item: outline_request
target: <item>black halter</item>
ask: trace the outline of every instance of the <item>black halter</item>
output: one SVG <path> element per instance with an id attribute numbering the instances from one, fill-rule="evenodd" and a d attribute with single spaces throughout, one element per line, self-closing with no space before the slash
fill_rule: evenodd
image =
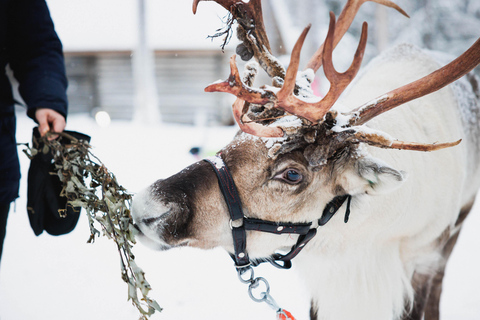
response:
<path id="1" fill-rule="evenodd" d="M 289 223 L 275 222 L 245 217 L 242 210 L 241 201 L 233 179 L 228 169 L 223 161 L 218 155 L 205 160 L 212 166 L 217 176 L 220 188 L 228 208 L 230 216 L 230 227 L 232 231 L 234 250 L 232 257 L 237 268 L 244 268 L 252 265 L 256 265 L 267 261 L 280 268 L 289 269 L 292 265 L 291 261 L 317 233 L 317 228 L 311 228 L 313 223 Z M 276 253 L 269 258 L 264 260 L 251 261 L 246 251 L 246 230 L 260 231 L 277 234 L 299 234 L 297 242 L 286 255 Z M 343 204 L 348 199 L 345 217 L 347 223 L 350 212 L 350 203 L 351 197 L 349 194 L 336 197 L 326 205 L 321 217 L 318 221 L 318 225 L 322 226 L 328 222 Z"/>

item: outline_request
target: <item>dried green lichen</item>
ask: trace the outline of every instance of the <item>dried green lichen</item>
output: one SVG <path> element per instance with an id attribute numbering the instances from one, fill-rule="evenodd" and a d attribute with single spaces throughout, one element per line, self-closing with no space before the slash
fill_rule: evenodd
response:
<path id="1" fill-rule="evenodd" d="M 148 297 L 151 287 L 145 278 L 145 272 L 135 264 L 132 248 L 135 243 L 135 236 L 136 232 L 130 212 L 132 196 L 118 183 L 114 174 L 108 170 L 100 160 L 89 151 L 91 147 L 86 141 L 77 139 L 66 133 L 56 133 L 61 137 L 53 140 L 48 140 L 49 133 L 45 137 L 33 140 L 33 146 L 23 150 L 30 159 L 40 152 L 46 153 L 52 152 L 55 171 L 50 173 L 57 176 L 64 185 L 60 195 L 68 198 L 68 205 L 84 208 L 87 214 L 91 233 L 87 243 L 92 243 L 102 233 L 95 227 L 99 225 L 104 235 L 115 242 L 120 256 L 121 264 L 122 279 L 128 284 L 128 298 L 141 314 L 140 319 L 145 320 L 156 311 L 163 310 L 156 301 Z M 70 144 L 61 143 L 62 139 L 70 140 Z M 43 146 L 39 151 L 38 146 Z"/>

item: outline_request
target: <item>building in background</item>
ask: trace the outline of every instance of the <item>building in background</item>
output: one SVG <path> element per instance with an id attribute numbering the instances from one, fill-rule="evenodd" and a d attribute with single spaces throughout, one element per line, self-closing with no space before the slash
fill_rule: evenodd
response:
<path id="1" fill-rule="evenodd" d="M 219 79 L 225 79 L 229 73 L 229 58 L 235 52 L 236 40 L 234 36 L 223 54 L 220 48 L 223 39 L 210 40 L 206 38 L 224 26 L 223 20 L 228 13 L 220 6 L 211 1 L 200 2 L 196 16 L 192 12 L 192 0 L 144 0 L 146 8 L 146 30 L 148 47 L 154 54 L 153 64 L 158 106 L 163 122 L 217 124 L 232 124 L 231 113 L 232 96 L 218 93 L 206 93 L 202 90 L 209 84 Z M 114 119 L 132 119 L 136 110 L 135 87 L 132 55 L 135 51 L 138 40 L 138 0 L 47 0 L 58 33 L 64 45 L 68 78 L 70 83 L 68 91 L 71 113 L 105 111 Z M 425 48 L 444 51 L 456 55 L 460 54 L 476 40 L 480 26 L 480 0 L 394 0 L 411 16 L 409 20 L 392 9 L 382 7 L 375 3 L 367 3 L 363 5 L 347 34 L 334 52 L 334 63 L 339 70 L 345 70 L 350 64 L 358 42 L 362 21 L 369 21 L 369 42 L 365 55 L 364 64 L 386 47 L 398 42 L 409 42 Z M 328 26 L 328 13 L 331 9 L 338 15 L 346 0 L 262 0 L 265 22 L 273 52 L 286 66 L 292 48 L 302 30 L 309 22 L 313 24 L 302 51 L 302 61 L 306 62 L 324 40 Z M 268 84 L 268 79 L 260 78 L 255 85 Z"/>
<path id="2" fill-rule="evenodd" d="M 135 101 L 135 85 L 132 58 L 137 45 L 138 23 L 138 8 L 136 0 L 68 0 L 47 0 L 58 33 L 63 42 L 69 83 L 68 93 L 70 104 L 70 113 L 106 111 L 112 119 L 132 119 L 134 115 Z M 200 117 L 210 124 L 225 124 L 231 122 L 229 106 L 232 98 L 225 95 L 215 94 L 207 94 L 203 90 L 208 84 L 228 75 L 228 60 L 233 51 L 222 53 L 219 40 L 211 41 L 206 37 L 222 26 L 221 18 L 226 15 L 226 11 L 213 3 L 201 3 L 198 15 L 193 15 L 190 0 L 163 1 L 150 0 L 146 2 L 147 24 L 147 35 L 149 48 L 154 54 L 154 69 L 159 108 L 164 122 L 193 123 Z"/>

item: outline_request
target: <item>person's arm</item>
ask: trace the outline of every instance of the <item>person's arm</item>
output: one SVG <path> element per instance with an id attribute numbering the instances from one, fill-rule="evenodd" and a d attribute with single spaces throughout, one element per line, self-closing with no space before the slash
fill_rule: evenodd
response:
<path id="1" fill-rule="evenodd" d="M 27 106 L 27 115 L 39 123 L 39 131 L 43 135 L 49 130 L 60 132 L 64 130 L 67 113 L 67 100 L 66 93 L 67 83 L 62 45 L 55 31 L 45 0 L 16 0 L 11 2 L 8 15 L 9 23 L 8 49 L 10 56 L 10 65 L 14 73 L 15 78 L 19 81 L 19 91 Z"/>

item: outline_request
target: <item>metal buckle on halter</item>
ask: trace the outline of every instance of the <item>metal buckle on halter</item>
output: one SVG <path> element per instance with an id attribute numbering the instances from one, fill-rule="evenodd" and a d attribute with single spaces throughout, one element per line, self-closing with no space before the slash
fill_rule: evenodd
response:
<path id="1" fill-rule="evenodd" d="M 232 228 L 237 228 L 243 226 L 243 218 L 239 218 L 241 219 L 235 219 L 237 220 L 230 219 L 229 222 L 229 226 L 232 231 L 234 229 Z M 240 223 L 239 224 L 235 226 L 234 223 L 238 221 L 240 221 Z"/>

